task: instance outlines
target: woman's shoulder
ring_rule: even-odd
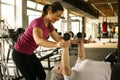
[[[39,27],[44,26],[44,24],[43,17],[39,17],[35,19],[31,22],[31,25],[35,27]]]
[[[38,22],[39,22],[43,21],[43,17],[39,17],[37,18],[36,18],[32,21],[35,22],[33,21]]]

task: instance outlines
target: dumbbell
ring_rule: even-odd
[[[82,33],[80,32],[77,33],[77,38],[82,38]],[[84,34],[84,37],[83,38],[87,37],[86,36],[85,32]]]
[[[69,41],[70,37],[69,33],[64,33],[63,38],[66,42],[68,39]]]

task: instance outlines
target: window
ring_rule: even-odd
[[[37,4],[37,8],[35,9],[40,10],[42,10],[44,6],[45,5]]]
[[[36,5],[37,4],[31,1],[27,1],[27,7],[32,8],[34,8],[35,10]]]
[[[30,24],[32,20],[41,16],[42,12],[41,12],[44,6],[45,5],[43,5],[36,3],[35,3],[31,1],[27,1],[27,12],[28,20],[28,24]]]
[[[8,24],[13,28],[14,28],[14,6],[7,5],[5,4],[1,4],[1,18],[6,21],[7,21]],[[10,0],[8,0],[8,1],[9,1]],[[7,10],[6,11],[6,9],[7,9]]]
[[[1,0],[1,2],[8,4],[14,5],[15,0]]]

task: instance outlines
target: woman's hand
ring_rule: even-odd
[[[56,43],[57,47],[61,48],[68,47],[69,47],[70,43],[70,40],[66,41],[62,39],[62,41],[61,39],[58,43],[57,41],[57,45]]]

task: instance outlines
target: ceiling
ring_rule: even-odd
[[[91,17],[91,15],[96,17],[96,13],[98,16],[99,17],[109,17],[113,16],[111,17],[118,16],[118,0],[84,0],[85,3],[84,4],[80,4],[83,3],[83,0],[34,0],[34,1],[45,4],[52,1],[61,1],[59,2],[63,3],[63,5],[68,9],[72,11],[70,12],[76,13],[78,15],[84,15],[90,17]],[[79,8],[78,9],[79,5],[83,5],[79,7],[85,7],[83,8]],[[75,7],[71,7],[67,4],[73,5],[71,6],[75,6]],[[91,11],[89,7],[92,7],[93,10]],[[97,14],[96,11],[95,14],[93,12],[97,10]],[[79,4],[78,5],[78,6],[75,5]],[[77,9],[74,8],[76,7]],[[99,16],[98,14],[99,12]],[[81,10],[82,9],[84,10]]]
[[[117,16],[118,14],[118,0],[88,0],[88,4],[89,3],[99,11],[100,15],[98,16]]]

